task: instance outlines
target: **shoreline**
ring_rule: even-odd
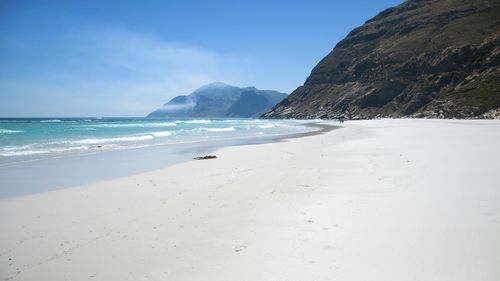
[[[0,274],[0,278],[14,280],[322,280],[496,280],[500,274],[500,240],[500,190],[496,179],[500,149],[497,144],[500,139],[500,121],[371,120],[345,122],[342,130],[334,130],[313,136],[256,145],[224,147],[217,152],[218,159],[203,161],[188,161],[161,169],[76,187],[0,200]]]
[[[0,167],[0,176],[3,180],[4,188],[0,189],[0,199],[20,196],[90,184],[96,182],[134,175],[150,171],[161,169],[187,161],[191,161],[193,157],[214,152],[225,147],[268,143],[285,141],[290,139],[324,133],[330,130],[328,125],[320,125],[312,122],[303,124],[303,126],[320,129],[301,133],[291,133],[275,136],[228,139],[213,141],[179,144],[162,144],[146,147],[132,148],[110,151],[99,151],[73,154],[9,163]],[[26,173],[31,176],[26,178]],[[129,159],[135,159],[131,163]]]

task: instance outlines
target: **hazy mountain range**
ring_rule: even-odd
[[[268,118],[336,118],[343,116],[350,118],[396,117],[426,117],[451,118],[500,117],[500,0],[411,0],[383,11],[363,25],[351,31],[346,38],[340,41],[331,52],[316,65],[305,82],[263,117]]]
[[[269,110],[288,95],[284,93],[270,90],[260,90],[253,87],[248,87],[242,88],[229,85],[220,82],[216,82],[201,87],[188,95],[177,96],[165,104],[160,108],[149,114],[147,117],[170,117],[174,118],[181,117],[189,117],[193,118],[200,117],[232,117],[245,118],[258,117]]]

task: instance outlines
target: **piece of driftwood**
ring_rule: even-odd
[[[205,160],[218,158],[214,155],[207,155],[205,156],[201,156],[193,158],[195,160]]]

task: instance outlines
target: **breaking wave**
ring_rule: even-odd
[[[126,124],[99,124],[89,125],[93,127],[113,128],[117,128],[134,127],[169,127],[176,126],[176,123],[172,122],[167,122],[169,123],[146,123]]]
[[[0,134],[6,134],[21,133],[25,131],[19,130],[14,130],[4,129],[0,129]]]
[[[180,123],[193,124],[210,124],[211,122],[211,120],[191,120],[187,121],[176,121],[176,123]]]
[[[203,128],[204,130],[212,132],[225,132],[234,131],[236,130],[235,127],[229,127],[225,128]]]

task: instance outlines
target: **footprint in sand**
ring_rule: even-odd
[[[322,248],[326,250],[331,249],[336,249],[336,247],[331,245],[326,245]]]
[[[232,249],[236,252],[238,252],[242,251],[248,247],[244,245],[238,245],[236,246]]]

